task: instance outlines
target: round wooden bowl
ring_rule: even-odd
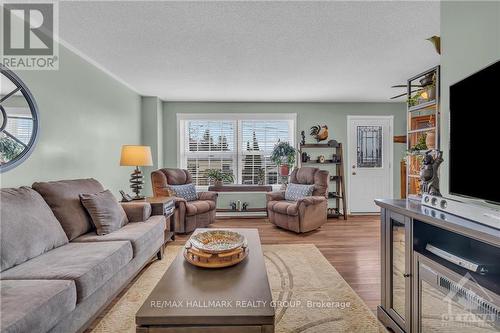
[[[244,236],[236,232],[228,230],[219,229],[215,229],[195,234],[191,236],[189,240],[192,246],[203,252],[208,253],[214,254],[230,252],[241,247],[242,247],[246,244],[246,240]]]
[[[247,247],[240,247],[231,251],[222,253],[210,253],[204,252],[190,245],[189,240],[184,250],[184,256],[187,261],[192,264],[199,267],[208,268],[220,268],[232,266],[237,264],[245,259],[248,255],[249,251]]]

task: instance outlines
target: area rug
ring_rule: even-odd
[[[280,333],[344,332],[386,332],[369,309],[334,268],[314,245],[264,245],[263,250],[273,297],[276,302],[276,325],[275,332]],[[156,261],[149,266],[133,284],[109,310],[93,329],[93,333],[130,332],[135,332],[135,314],[180,250],[181,246],[167,246],[164,260]]]

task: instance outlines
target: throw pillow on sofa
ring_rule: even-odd
[[[94,194],[80,194],[80,199],[83,205],[88,212],[96,228],[97,235],[105,235],[117,230],[129,222],[125,212],[114,196],[108,189]]]
[[[43,254],[53,249],[68,243],[68,239],[63,229],[51,210],[39,193],[28,187],[22,187],[18,188],[8,188],[0,189],[0,270],[3,271],[31,259]]]
[[[173,192],[176,197],[179,197],[184,199],[187,201],[193,201],[197,200],[197,196],[196,189],[194,184],[185,184],[183,185],[169,185],[169,189]]]
[[[70,241],[81,235],[85,234],[93,229],[92,222],[89,215],[86,210],[82,205],[79,196],[80,193],[96,193],[105,190],[101,184],[95,179],[77,179],[73,180],[65,180],[45,182],[35,182],[31,187],[40,194],[52,210],[55,216],[61,225]]]
[[[314,188],[314,184],[310,185],[304,185],[300,184],[290,183],[287,187],[285,193],[285,200],[294,201],[296,201],[302,198],[307,197],[312,195]]]

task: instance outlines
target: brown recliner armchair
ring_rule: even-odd
[[[214,222],[216,217],[217,192],[197,192],[198,199],[194,201],[187,201],[183,198],[175,197],[176,207],[174,229],[176,233],[187,233],[201,227],[205,227]],[[151,172],[151,177],[154,196],[171,196],[173,192],[169,189],[169,185],[182,185],[192,183],[192,178],[189,172],[183,169],[174,169],[165,168]]]
[[[314,184],[314,188],[312,196],[302,198],[297,201],[285,201],[285,192],[273,192],[267,194],[267,211],[270,222],[282,228],[290,230],[298,233],[302,233],[314,230],[327,222],[328,190],[328,185],[329,175],[328,171],[310,167],[303,167],[294,170],[290,177],[290,183],[303,184]]]

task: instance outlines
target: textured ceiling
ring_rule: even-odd
[[[425,38],[439,34],[439,2],[380,2],[376,1],[352,2],[110,2],[60,2],[60,35],[63,40],[143,95],[158,96],[165,100],[190,101],[386,101],[401,90],[390,89],[391,85],[405,83],[406,78],[439,63],[439,58],[433,47]]]

